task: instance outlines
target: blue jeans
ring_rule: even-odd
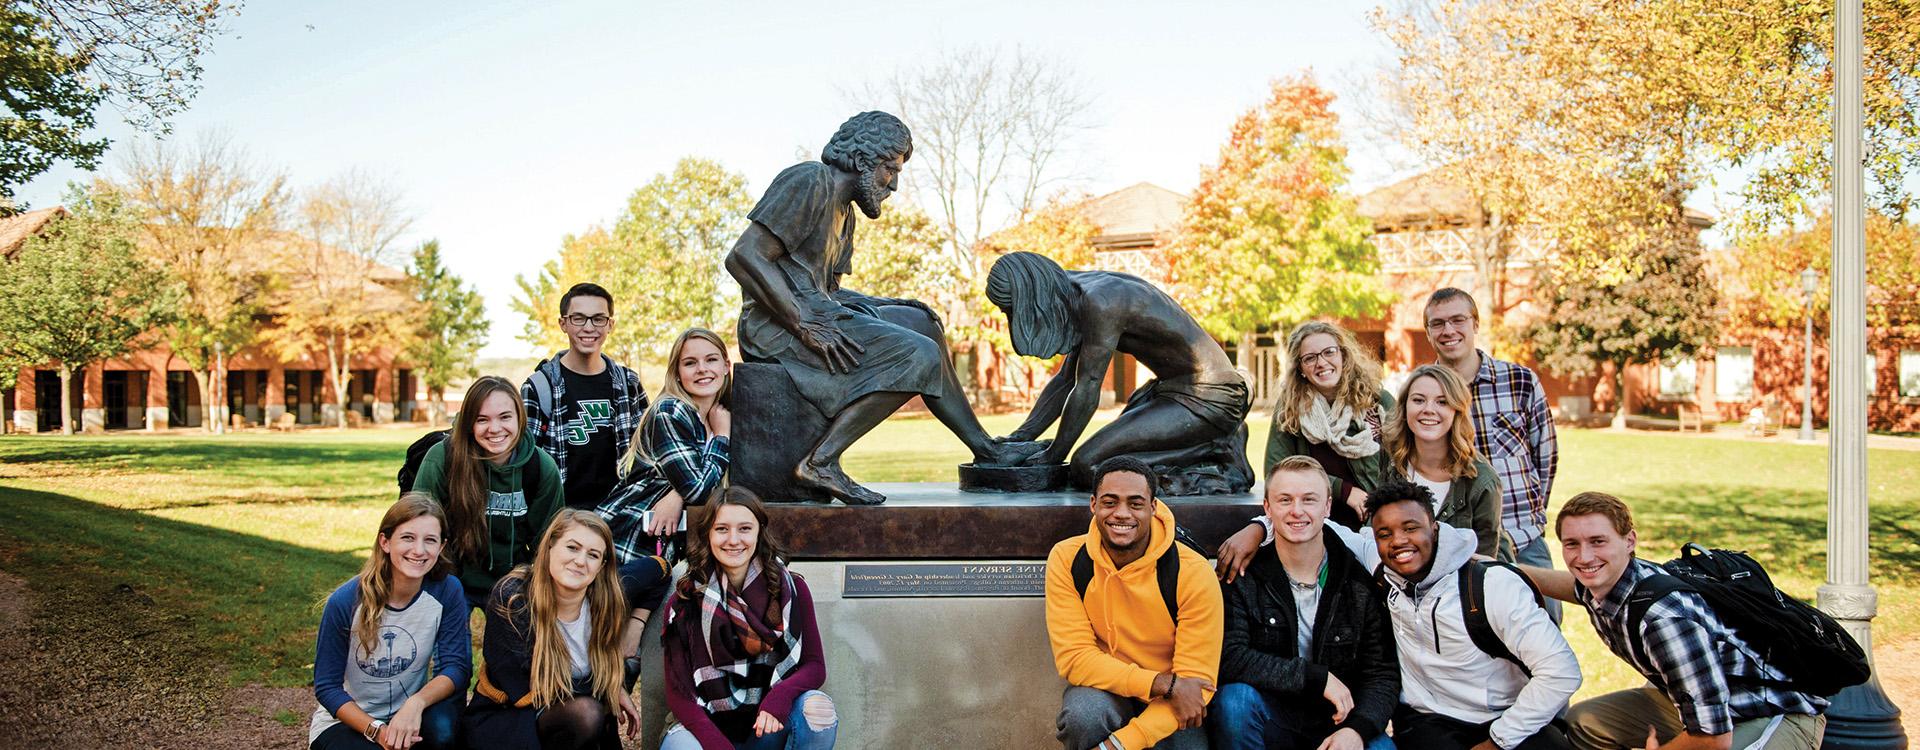
[[[734,745],[737,750],[831,750],[835,742],[837,730],[837,715],[833,722],[823,728],[815,729],[808,721],[804,710],[808,701],[816,697],[831,702],[826,694],[816,689],[802,694],[795,701],[782,730]],[[669,733],[660,746],[661,750],[700,750],[699,741],[689,732],[683,730]]]
[[[1516,550],[1516,561],[1521,564],[1548,569],[1555,568],[1552,553],[1547,538],[1542,534],[1527,545]],[[1546,608],[1551,618],[1558,626],[1562,621],[1562,604],[1559,600],[1548,597],[1546,601]]]
[[[422,740],[413,746],[418,750],[450,750],[456,746],[459,719],[465,704],[464,694],[456,694],[431,705],[422,712],[420,732]],[[328,728],[310,743],[311,750],[377,750],[377,746],[349,728],[343,722]]]
[[[1283,696],[1265,692],[1245,683],[1228,683],[1217,692],[1210,703],[1206,721],[1213,750],[1315,750],[1334,730],[1331,705],[1319,697]],[[1384,732],[1366,741],[1364,750],[1396,750],[1393,741]]]

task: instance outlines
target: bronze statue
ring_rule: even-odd
[[[777,363],[791,380],[795,391],[828,421],[824,431],[792,471],[792,486],[811,493],[821,493],[851,505],[883,503],[885,497],[853,482],[840,467],[840,457],[849,446],[916,395],[922,396],[929,410],[967,446],[978,463],[1009,463],[1034,448],[993,442],[970,409],[952,367],[939,318],[919,301],[873,298],[839,289],[839,278],[852,268],[857,207],[868,219],[877,219],[913,149],[908,128],[893,115],[878,111],[858,114],[842,125],[821,152],[821,161],[796,164],[778,175],[749,215],[751,223],[726,258],[726,267],[742,286],[743,306],[738,328],[741,352],[746,362]]]
[[[1020,251],[997,259],[987,279],[987,297],[1008,316],[1012,345],[1021,355],[1044,358],[1066,355],[1059,371],[1043,389],[1028,419],[1004,441],[1032,441],[1058,419],[1060,426],[1049,447],[1026,461],[1037,464],[1068,462],[1074,486],[1090,489],[1093,468],[1107,458],[1128,453],[1144,459],[1161,474],[1164,495],[1228,494],[1248,491],[1254,479],[1245,455],[1245,418],[1250,408],[1249,388],[1220,345],[1172,298],[1148,282],[1128,274],[1098,271],[1067,271],[1045,256]],[[1120,417],[1073,449],[1099,405],[1102,386],[1115,353],[1132,355],[1156,377],[1133,393]]]

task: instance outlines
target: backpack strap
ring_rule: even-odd
[[[1071,571],[1076,591],[1083,601],[1093,575],[1093,564],[1086,545],[1083,545],[1076,554],[1071,567]]]
[[[1177,597],[1178,579],[1180,564],[1177,545],[1168,548],[1156,561],[1156,577],[1159,590],[1170,617],[1177,628],[1179,621]],[[1075,555],[1071,568],[1072,577],[1078,595],[1084,600],[1093,575],[1093,562],[1084,544]]]
[[[1650,664],[1652,660],[1647,654],[1641,631],[1645,614],[1651,606],[1671,593],[1678,591],[1693,591],[1692,587],[1684,580],[1668,573],[1661,572],[1651,574],[1641,579],[1627,599],[1625,627],[1629,641],[1630,653]]]
[[[1531,671],[1523,661],[1515,655],[1491,628],[1486,606],[1486,577],[1489,566],[1499,566],[1513,571],[1532,591],[1536,606],[1545,607],[1544,598],[1532,581],[1510,564],[1490,561],[1469,561],[1457,573],[1463,621],[1467,632],[1474,645],[1487,655],[1506,660],[1517,666],[1526,676],[1531,677]]]
[[[534,390],[536,406],[544,419],[550,423],[558,416],[554,413],[553,392],[553,386],[545,369],[546,361],[534,370],[534,376],[529,378]]]
[[[1177,630],[1179,623],[1179,618],[1177,598],[1178,579],[1180,573],[1179,544],[1170,545],[1156,562],[1156,575],[1159,591],[1169,615]]]

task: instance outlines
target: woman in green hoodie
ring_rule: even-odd
[[[537,540],[551,518],[564,506],[563,487],[555,460],[528,440],[521,440],[525,412],[519,389],[502,377],[483,376],[468,389],[449,437],[431,448],[423,458],[412,489],[433,495],[446,509],[448,518],[447,545],[471,607],[485,602],[496,581],[515,566],[532,562]]]

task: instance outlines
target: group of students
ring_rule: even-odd
[[[1335,325],[1311,321],[1292,331],[1266,459],[1263,513],[1221,545],[1216,564],[1182,542],[1171,508],[1156,499],[1154,468],[1129,456],[1110,459],[1097,468],[1089,531],[1058,543],[1045,569],[1047,624],[1057,670],[1068,681],[1056,736],[1067,750],[1274,748],[1278,750],[1582,750],[1732,748],[1815,750],[1822,742],[1827,702],[1763,656],[1769,644],[1749,643],[1698,591],[1643,584],[1666,570],[1635,556],[1637,535],[1627,504],[1605,493],[1584,492],[1566,501],[1554,522],[1566,571],[1553,570],[1543,526],[1558,455],[1552,420],[1535,373],[1477,349],[1477,309],[1467,293],[1450,288],[1433,292],[1425,306],[1426,331],[1439,362],[1415,368],[1390,395],[1352,335]],[[1559,628],[1559,600],[1583,605],[1599,638],[1649,683],[1567,705],[1582,683],[1581,666]]]
[[[663,648],[666,703],[675,720],[662,747],[676,749],[827,750],[838,726],[831,699],[819,690],[827,676],[810,593],[804,581],[789,572],[760,502],[748,489],[721,487],[729,464],[728,359],[725,341],[707,329],[688,330],[671,346],[664,386],[651,404],[636,374],[600,352],[613,325],[613,298],[600,286],[580,283],[563,295],[559,313],[570,348],[543,362],[520,388],[499,377],[481,377],[467,391],[451,430],[417,442],[402,473],[402,497],[384,514],[364,569],[327,597],[317,635],[310,745],[314,750],[479,748],[515,750],[617,750],[622,726],[637,735],[641,717],[632,699],[643,629],[656,610],[664,609]],[[472,666],[470,619],[474,607],[484,614],[480,666]],[[676,583],[670,571],[681,561],[687,567]]]
[[[1638,618],[1627,615],[1627,596],[1658,568],[1634,557],[1633,517],[1620,500],[1597,492],[1572,497],[1555,520],[1567,571],[1553,571],[1544,526],[1558,450],[1544,393],[1532,371],[1478,350],[1475,302],[1459,289],[1441,289],[1426,302],[1427,335],[1439,361],[1413,369],[1390,394],[1349,331],[1316,321],[1293,330],[1266,456],[1264,513],[1222,545],[1215,564],[1184,542],[1150,465],[1123,455],[1097,468],[1088,532],[1057,544],[1046,563],[1046,623],[1058,671],[1068,682],[1056,736],[1067,750],[1170,748],[1553,750],[1561,748],[1817,748],[1827,701],[1793,687],[1692,591],[1668,593]],[[600,352],[613,323],[613,299],[598,285],[572,287],[559,305],[570,348],[541,364],[521,388],[494,376],[474,382],[444,440],[424,440],[401,498],[384,514],[365,567],[326,599],[317,636],[312,749],[612,748],[640,725],[632,694],[644,626],[661,609],[666,703],[674,719],[662,748],[826,750],[838,728],[809,588],[788,570],[758,497],[723,482],[729,463],[729,365],[725,342],[711,331],[691,329],[673,343],[662,390],[650,401],[635,373]],[[1556,599],[1581,603],[1607,646],[1648,678],[1648,686],[1566,705],[1581,683],[1580,665],[1561,633]],[[481,665],[471,664],[471,609],[484,613]]]

